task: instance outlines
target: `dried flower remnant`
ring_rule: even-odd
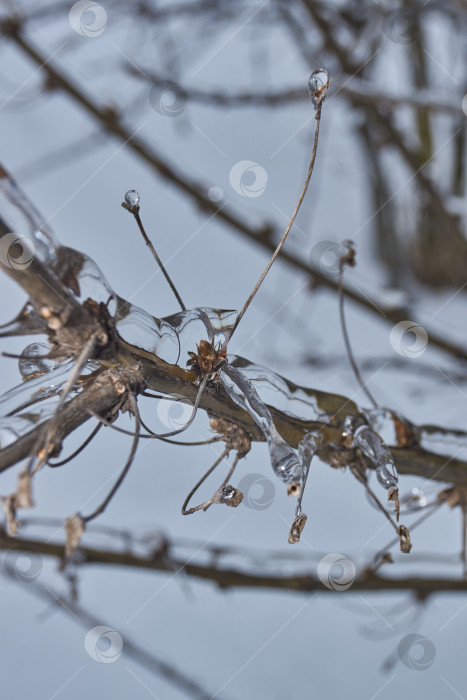
[[[227,447],[234,450],[238,453],[240,458],[245,456],[251,450],[251,440],[244,429],[232,422],[222,418],[210,418],[210,425],[212,429],[220,435],[225,442]]]
[[[229,484],[225,484],[219,488],[214,495],[212,499],[212,503],[224,504],[231,507],[236,507],[240,504],[243,499],[243,493],[239,490]]]
[[[398,534],[400,539],[400,551],[403,553],[410,553],[412,546],[408,529],[404,525],[400,525],[398,530]]]
[[[294,544],[299,542],[301,534],[305,526],[307,519],[306,514],[302,513],[296,516],[289,533],[288,542],[290,544]]]
[[[210,381],[214,380],[217,372],[226,360],[226,348],[221,346],[217,348],[210,342],[202,339],[197,346],[197,352],[189,351],[189,359],[186,364],[201,376],[207,376]]]

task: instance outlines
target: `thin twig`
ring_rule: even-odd
[[[182,514],[185,515],[191,514],[201,509],[205,506],[206,502],[194,507],[187,510],[188,503],[196,492],[204,482],[229,453],[230,449],[229,447],[226,447],[222,454],[220,456],[214,463],[205,473],[189,493],[186,498],[181,510]]]
[[[121,485],[131,466],[135,456],[139,442],[139,437],[140,417],[136,399],[133,394],[129,394],[129,400],[130,408],[135,416],[135,432],[131,449],[126,462],[117,480],[109,493],[102,503],[89,515],[81,518],[84,523],[90,522],[104,511]]]
[[[344,310],[344,302],[343,283],[344,269],[345,265],[341,264],[340,266],[338,287],[339,307],[339,312],[342,331],[348,358],[357,381],[363,391],[375,409],[379,406],[362,378],[353,354],[347,328]]]
[[[283,235],[272,256],[263,272],[240,312],[236,320],[229,337],[230,340],[262,283],[280,252],[293,225],[296,217],[306,194],[313,170],[316,157],[319,135],[319,129],[321,117],[321,112],[324,96],[316,106],[315,125],[315,129],[312,153],[306,178],[297,203]],[[328,77],[328,82],[325,88],[329,87],[330,81]]]
[[[158,255],[151,241],[147,235],[145,230],[139,213],[140,209],[139,205],[134,206],[130,206],[126,203],[122,203],[122,206],[133,215],[145,242],[147,246],[150,250],[157,263],[176,298],[182,310],[185,311],[186,307],[183,302],[162,261]]]
[[[48,466],[53,468],[62,466],[70,462],[82,452],[90,443],[97,434],[102,427],[103,423],[99,421],[89,436],[85,440],[71,455],[66,458],[62,460],[57,462],[53,462],[47,461]]]

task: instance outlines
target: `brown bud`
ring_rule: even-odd
[[[288,485],[287,492],[288,496],[292,497],[296,497],[300,494],[301,490],[301,487],[299,482],[292,482],[292,483]]]

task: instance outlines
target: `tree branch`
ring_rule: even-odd
[[[138,138],[122,123],[117,113],[104,107],[99,107],[41,53],[21,31],[21,24],[11,18],[0,25],[0,31],[10,38],[30,59],[46,73],[49,82],[66,93],[111,134],[115,136],[162,177],[173,184],[184,193],[201,209],[211,213],[242,235],[272,253],[277,245],[273,238],[273,227],[269,222],[258,228],[252,227],[234,211],[224,206],[220,207],[207,197],[205,185],[176,170],[174,166],[148,143]],[[344,285],[344,294],[362,307],[389,323],[394,324],[409,318],[417,323],[410,308],[388,307],[383,300],[375,300],[354,291],[350,285]],[[337,291],[337,281],[325,275],[317,264],[307,263],[297,256],[283,249],[278,257],[296,269],[301,271],[313,281],[333,291]],[[439,348],[457,358],[467,360],[467,349],[439,334],[430,328],[425,326],[429,336],[430,344]]]
[[[240,569],[224,568],[215,564],[198,564],[171,556],[170,552],[171,542],[166,542],[162,552],[146,557],[127,552],[99,549],[80,546],[80,565],[97,565],[123,567],[168,573],[172,575],[174,571],[183,571],[186,575],[195,579],[212,582],[223,590],[235,588],[286,591],[294,593],[307,593],[315,591],[322,593],[335,592],[324,586],[314,573],[309,572],[284,576],[266,573],[247,573],[244,567]],[[420,599],[439,592],[466,592],[467,582],[459,578],[449,578],[387,577],[364,568],[357,576],[349,590],[354,592],[367,591],[379,592],[384,591],[414,591]],[[64,560],[64,545],[34,539],[11,537],[0,529],[0,550],[22,552]]]

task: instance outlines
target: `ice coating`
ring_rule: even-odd
[[[356,445],[360,448],[365,455],[375,466],[377,478],[381,485],[387,489],[393,489],[397,488],[398,482],[398,473],[389,449],[378,434],[366,425],[361,425],[355,432],[354,436]]]
[[[46,222],[42,222],[40,215],[29,200],[23,193],[13,178],[3,170],[0,164],[0,209],[3,221],[6,225],[7,230],[27,239],[30,243],[33,254],[43,262],[49,264],[55,262],[58,244]]]
[[[138,206],[140,202],[140,196],[138,192],[136,190],[132,189],[133,190],[129,190],[125,193],[124,200],[125,198],[125,203],[129,209],[131,209]]]
[[[23,350],[18,361],[18,366],[21,376],[25,379],[35,375],[48,373],[53,369],[55,364],[53,360],[48,359],[46,355],[51,351],[48,345],[44,343],[32,343]]]
[[[226,348],[237,317],[236,311],[202,307],[183,311],[160,319],[150,314],[120,297],[114,292],[96,263],[87,256],[71,248],[61,246],[11,177],[0,169],[0,235],[6,231],[15,231],[32,242],[35,255],[81,303],[90,298],[99,303],[105,304],[121,338],[130,345],[155,355],[168,363],[186,367],[189,351],[195,351],[201,340],[208,340],[217,348]],[[276,430],[266,402],[302,420],[313,420],[323,424],[343,425],[346,417],[352,416],[349,425],[361,414],[358,407],[345,397],[300,387],[269,370],[234,355],[228,355],[228,361],[218,374],[227,392],[236,403],[249,412],[266,437],[274,471],[286,484],[302,480],[304,466],[308,465],[318,446],[317,437],[310,433],[300,446],[300,458]],[[58,394],[74,365],[71,359],[54,367],[39,358],[40,338],[33,352],[30,346],[23,351],[21,371],[26,381],[0,398],[3,439],[22,434],[48,417],[56,404]],[[356,442],[376,466],[379,480],[388,488],[397,484],[397,474],[388,449],[374,430],[364,426],[355,435]],[[47,326],[29,301],[19,315],[10,323],[0,328],[0,335],[42,334],[46,340]],[[37,359],[28,360],[26,356],[37,354]],[[319,93],[320,85],[313,84],[314,91]],[[76,390],[70,393],[68,400],[75,396]],[[89,362],[84,372],[93,366]],[[324,79],[318,72],[314,77]]]
[[[298,446],[298,455],[304,471],[310,466],[313,457],[317,451],[321,446],[323,442],[323,437],[321,433],[313,431],[304,436]]]
[[[236,368],[227,363],[219,370],[219,378],[224,388],[232,400],[248,412],[255,421],[265,435],[269,450],[271,464],[276,475],[283,481],[288,484],[301,481],[303,471],[302,466],[294,450],[288,445],[275,428],[270,411],[266,405],[260,398],[253,384]]]
[[[74,366],[73,361],[69,360],[58,365],[53,369],[45,374],[26,381],[6,392],[0,398],[0,448],[4,447],[50,418],[53,414],[59,400],[58,394],[65,384]],[[95,370],[94,364],[90,363],[83,372]],[[74,389],[69,395],[70,400],[78,393],[79,389]]]

